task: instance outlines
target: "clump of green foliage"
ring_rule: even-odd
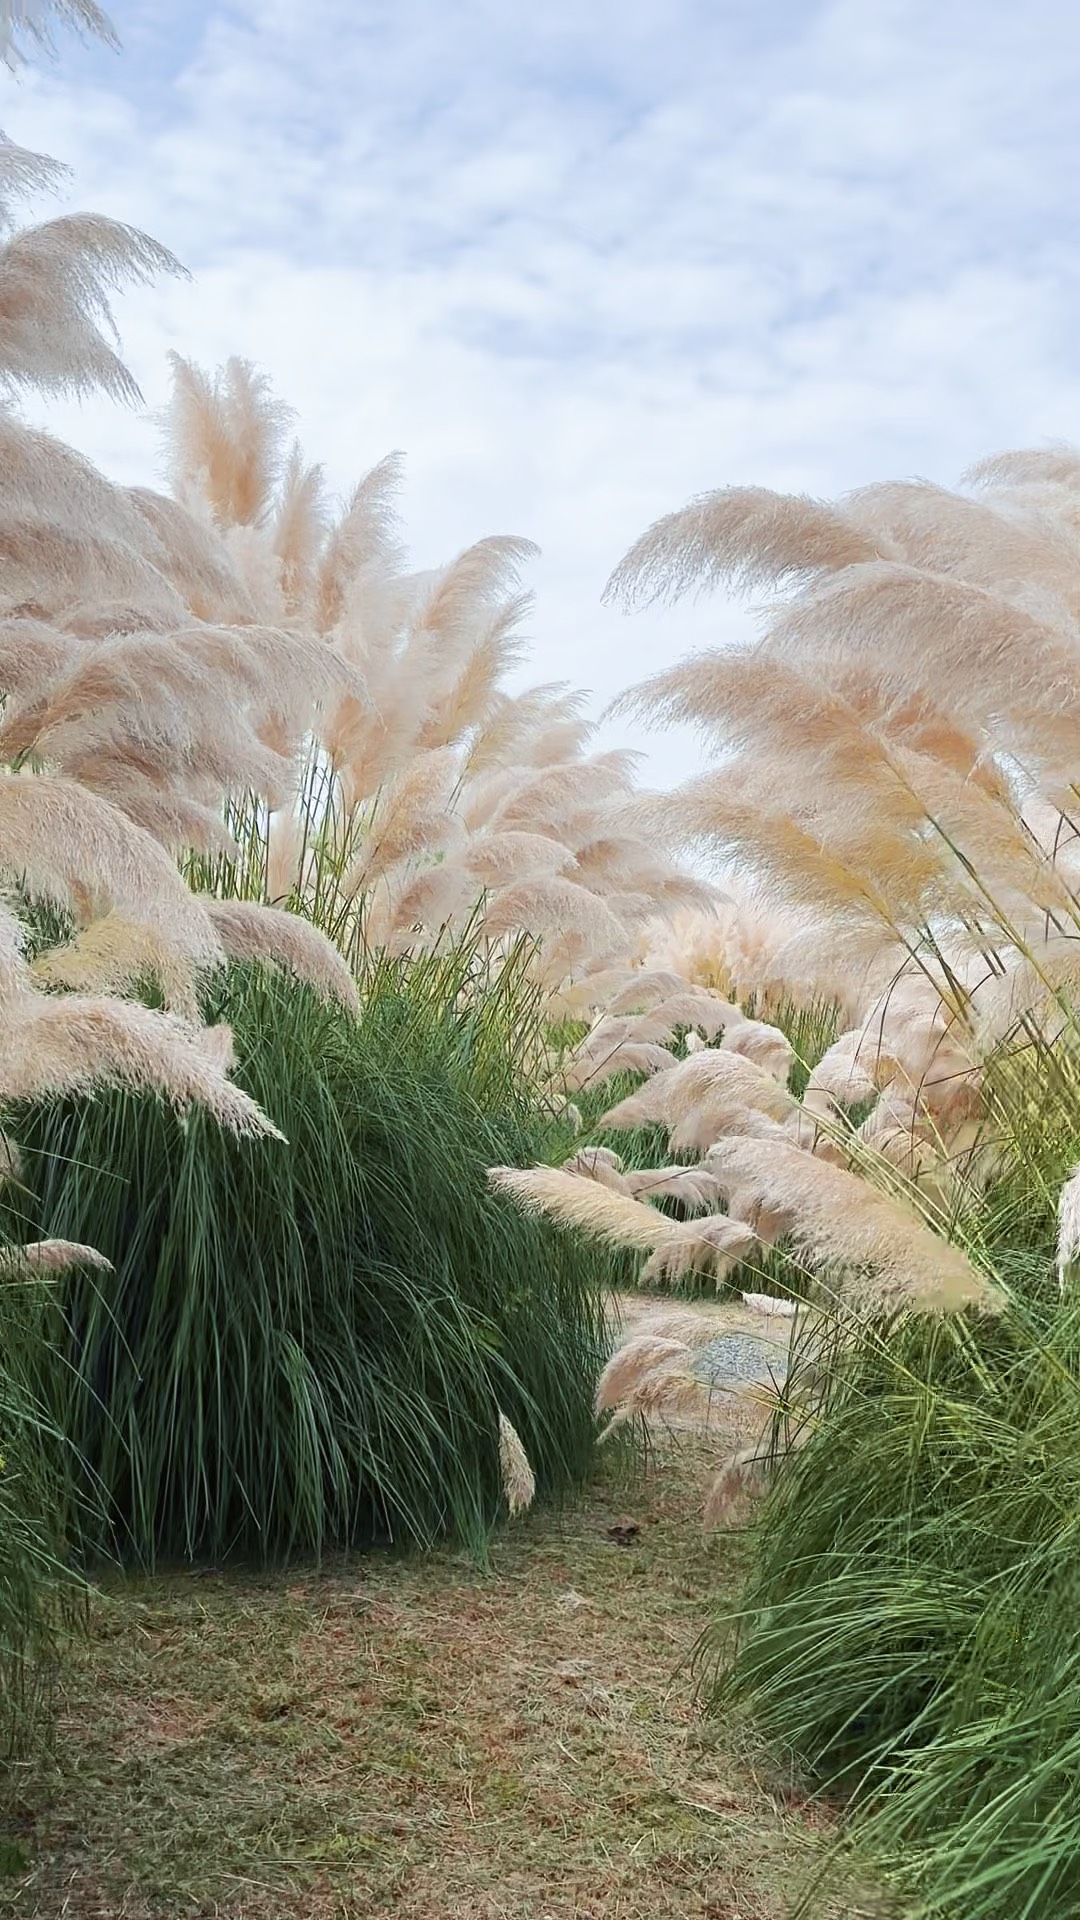
[[[937,1920],[1070,1920],[1080,1908],[1080,1657],[1075,1621],[1080,1579],[1080,1299],[1070,1286],[1061,1297],[1053,1262],[1053,1216],[1037,1196],[1055,1191],[1061,1168],[1044,1166],[1036,1181],[1029,1166],[987,1198],[980,1225],[1012,1301],[1000,1318],[833,1325],[810,1359],[823,1385],[808,1443],[787,1459],[757,1523],[756,1552],[730,1661],[731,1616],[705,1636],[700,1652],[712,1709],[748,1702],[761,1729],[849,1810],[848,1830],[909,1913]]]
[[[234,1028],[237,1078],[278,1125],[289,1143],[230,1139],[199,1110],[179,1117],[152,1098],[127,1093],[27,1107],[16,1119],[30,1193],[8,1199],[9,1226],[23,1238],[46,1232],[91,1243],[114,1262],[115,1274],[72,1272],[56,1286],[39,1391],[82,1466],[74,1491],[96,1490],[97,1510],[74,1497],[67,1520],[87,1551],[139,1558],[254,1556],[261,1560],[371,1542],[427,1543],[446,1533],[480,1546],[501,1507],[497,1414],[504,1411],[523,1439],[541,1492],[556,1493],[585,1473],[594,1434],[590,1394],[604,1340],[603,1256],[500,1204],[485,1182],[489,1165],[554,1157],[571,1143],[537,1102],[525,1065],[536,1053],[541,1009],[522,969],[506,963],[494,977],[467,945],[410,961],[372,958],[363,975],[358,1023],[302,986],[262,968],[232,969],[205,1010]]]

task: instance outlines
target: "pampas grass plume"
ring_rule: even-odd
[[[726,1139],[712,1146],[705,1161],[722,1185],[732,1180],[754,1193],[756,1207],[788,1218],[796,1248],[811,1269],[843,1268],[848,1276],[841,1295],[870,1312],[951,1313],[970,1306],[987,1313],[1001,1312],[1006,1299],[989,1277],[975,1268],[965,1254],[930,1231],[906,1205],[874,1189],[866,1181],[779,1138],[766,1140]]]
[[[112,1085],[156,1092],[180,1110],[194,1103],[204,1106],[225,1128],[241,1136],[260,1135],[282,1140],[283,1136],[251,1098],[225,1078],[222,1068],[200,1044],[200,1030],[169,1015],[156,1013],[136,1004],[89,996],[54,997],[26,992],[8,1005],[0,1033],[0,1099],[11,1102],[67,1093],[90,1093],[97,1087]]]
[[[499,1457],[503,1491],[510,1515],[514,1516],[531,1505],[535,1496],[535,1477],[524,1447],[515,1429],[505,1414],[499,1411]]]
[[[1064,1294],[1080,1252],[1080,1165],[1074,1169],[1061,1191],[1058,1204],[1057,1271],[1061,1289]]]
[[[0,1279],[15,1279],[47,1276],[64,1271],[74,1266],[86,1266],[112,1272],[112,1263],[95,1248],[64,1240],[54,1238],[0,1249]]]
[[[225,954],[232,960],[259,961],[284,969],[313,988],[324,1000],[337,1002],[354,1017],[360,1009],[356,983],[340,952],[319,928],[298,914],[255,902],[204,896],[202,901]]]

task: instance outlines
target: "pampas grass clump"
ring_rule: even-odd
[[[799,1761],[828,1797],[845,1801],[858,1845],[909,1911],[950,1920],[1070,1920],[1080,1905],[1080,1674],[1074,1637],[1080,1554],[1075,1516],[1080,1502],[1080,1315],[1075,1298],[1055,1303],[1051,1260],[1029,1266],[1028,1298],[973,1339],[962,1321],[880,1328],[876,1340],[838,1336],[827,1356],[828,1387],[804,1446],[791,1454],[757,1521],[752,1575],[742,1603],[734,1662],[730,1663],[730,1621],[707,1636],[700,1650],[710,1707],[724,1714],[736,1700],[750,1704],[759,1728]]]
[[[477,1545],[508,1500],[520,1505],[529,1473],[548,1495],[583,1472],[593,1443],[592,1389],[602,1349],[602,1260],[547,1227],[500,1206],[485,1183],[487,1165],[566,1148],[515,1067],[515,1048],[537,1016],[537,992],[504,964],[497,979],[473,978],[474,949],[414,961],[373,962],[362,980],[360,1021],[306,987],[260,967],[237,966],[209,1013],[227,1017],[234,1033],[237,1078],[289,1138],[235,1141],[200,1111],[183,1117],[136,1091],[30,1106],[17,1115],[27,1193],[9,1189],[9,1220],[23,1238],[45,1232],[92,1243],[115,1262],[115,1276],[79,1271],[56,1288],[40,1391],[105,1502],[104,1520],[74,1510],[71,1523],[89,1550],[140,1559],[245,1555],[261,1559],[369,1542],[427,1543],[447,1532]],[[507,1424],[520,1444],[507,1482]]]
[[[782,589],[766,612],[764,637],[668,667],[630,698],[637,711],[697,725],[720,753],[719,765],[662,802],[661,817],[739,876],[762,911],[794,918],[773,951],[762,941],[760,1013],[777,993],[797,1005],[833,1002],[839,1031],[789,1091],[801,1104],[786,1118],[736,1110],[732,1070],[700,1099],[691,1062],[648,1080],[608,1121],[664,1120],[673,1152],[699,1152],[730,1210],[798,1255],[814,1314],[797,1326],[774,1431],[772,1492],[759,1512],[753,1570],[730,1668],[730,1618],[702,1646],[714,1710],[736,1701],[849,1812],[848,1828],[908,1913],[932,1920],[1065,1920],[1080,1909],[1080,1676],[1075,1649],[1080,1473],[1080,1320],[1077,1315],[1080,887],[1075,824],[1080,743],[1080,458],[1061,448],[997,456],[953,492],[921,482],[863,488],[836,505],[735,487],[700,500],[650,530],[614,576],[615,594],[649,599],[724,577],[739,587]],[[725,985],[733,970],[690,965],[695,977]],[[672,965],[671,941],[651,944],[649,964]],[[717,950],[740,952],[740,914]]]

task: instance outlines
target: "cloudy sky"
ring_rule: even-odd
[[[629,618],[599,606],[607,573],[649,521],[706,488],[746,481],[827,494],[877,478],[919,475],[950,483],[974,457],[1002,446],[1080,437],[1078,186],[1080,22],[1063,0],[549,0],[540,8],[498,0],[113,0],[120,55],[60,35],[58,59],[0,79],[6,133],[71,165],[68,201],[142,226],[180,255],[194,280],[124,295],[117,309],[125,352],[152,410],[165,400],[170,346],[209,366],[236,352],[256,361],[295,410],[305,449],[342,493],[390,448],[409,456],[405,509],[415,564],[431,566],[486,532],[524,533],[539,541],[531,678],[569,678],[605,701],[656,663],[743,628],[745,616],[722,600]],[[154,422],[105,403],[30,411],[127,482],[160,475]],[[686,742],[654,739],[647,777],[666,784],[686,768]]]

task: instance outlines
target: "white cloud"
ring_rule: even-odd
[[[990,448],[1080,433],[1080,390],[1071,343],[1080,272],[1072,243],[1080,37],[1063,33],[1056,0],[1009,8],[974,0],[823,0],[762,7],[758,0],[552,0],[540,11],[491,0],[258,0],[180,9],[134,0],[113,10],[126,50],[118,60],[65,44],[60,63],[8,84],[6,131],[74,165],[78,202],[142,225],[181,254],[197,279],[126,297],[119,312],[127,354],[152,407],[165,399],[168,346],[211,364],[236,351],[259,362],[295,408],[306,448],[342,491],[391,446],[409,453],[408,518],[418,560],[430,564],[482,533],[506,528],[540,540],[534,675],[589,684],[604,700],[655,664],[744,622],[721,601],[629,621],[598,605],[605,575],[648,521],[706,487],[744,480],[827,493],[876,478],[918,472],[947,481]],[[156,460],[152,428],[103,405],[49,408],[48,421],[119,477],[146,477]],[[686,770],[687,743],[656,741],[649,775],[665,782]]]

